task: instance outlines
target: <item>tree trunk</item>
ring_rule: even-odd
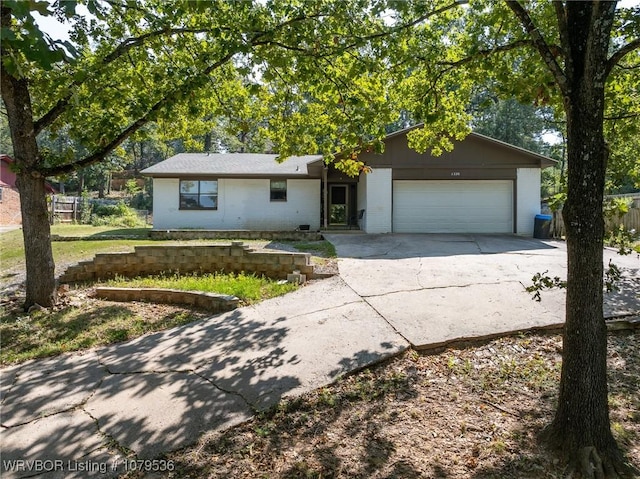
[[[22,224],[26,263],[26,295],[25,310],[36,303],[45,307],[52,307],[56,301],[55,266],[52,253],[44,177],[34,177],[28,173],[18,174],[17,183],[20,194],[20,199],[22,214]]]
[[[108,171],[105,173],[106,177],[106,194],[109,195],[111,194],[112,173],[111,171]]]
[[[608,403],[607,370],[607,332],[603,312],[603,240],[604,236],[603,197],[608,152],[603,133],[605,68],[613,9],[601,8],[587,2],[568,2],[567,11],[570,46],[566,67],[568,86],[565,97],[568,139],[568,177],[567,200],[563,210],[566,232],[568,261],[566,311],[566,320],[563,339],[563,358],[558,406],[554,420],[546,432],[547,439],[567,455],[571,465],[585,477],[617,477],[616,470],[622,472],[622,456],[611,433]]]
[[[55,270],[50,238],[50,231],[44,178],[38,171],[40,158],[34,130],[31,101],[26,80],[14,77],[5,70],[3,64],[1,74],[1,88],[3,101],[5,105],[13,144],[15,164],[18,168],[17,181],[20,197],[26,266],[26,293],[25,310],[36,303],[47,308],[56,302]],[[7,23],[3,17],[3,26]]]
[[[606,362],[607,346],[607,332],[603,312],[603,248],[604,224],[602,208],[605,164],[607,156],[601,122],[593,121],[593,106],[583,99],[582,104],[574,106],[567,118],[569,135],[568,148],[568,196],[563,212],[565,226],[568,261],[566,306],[566,320],[563,339],[563,358],[558,407],[555,418],[549,430],[549,440],[568,455],[578,469],[581,455],[596,451],[599,457],[608,461],[619,459],[618,449],[610,431]]]

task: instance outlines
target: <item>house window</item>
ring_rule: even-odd
[[[287,179],[283,180],[270,180],[270,201],[287,201]]]
[[[0,202],[2,202],[3,198],[3,189],[4,188],[0,187]]]
[[[180,180],[180,209],[207,209],[216,210],[218,205],[218,180]]]

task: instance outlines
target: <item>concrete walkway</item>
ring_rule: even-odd
[[[543,327],[563,322],[563,293],[546,293],[541,303],[533,302],[523,288],[537,271],[562,275],[567,256],[561,244],[511,237],[448,235],[329,235],[338,250],[341,276],[313,283],[296,292],[189,325],[149,335],[136,340],[82,353],[27,363],[1,370],[1,477],[110,477],[125,470],[123,459],[128,450],[146,460],[195,442],[204,432],[223,429],[246,420],[286,396],[299,394],[328,384],[341,375],[392,356],[409,347],[432,347],[454,340],[495,335],[522,328]],[[631,257],[616,262],[624,267],[623,291],[606,299],[609,313],[640,312],[639,258]]]
[[[251,418],[256,412],[276,404],[285,395],[296,395],[328,384],[341,375],[397,354],[410,346],[381,316],[337,276],[308,285],[294,293],[181,327],[145,336],[132,341],[77,354],[30,362],[2,370],[0,391],[2,399],[0,441],[1,452],[0,476],[4,478],[23,477],[108,477],[124,471],[123,451],[134,451],[138,459],[147,459],[195,442],[206,431],[224,429]],[[43,476],[35,473],[51,470]]]

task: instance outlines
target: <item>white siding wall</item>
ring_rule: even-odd
[[[303,224],[309,224],[312,230],[320,229],[320,179],[287,179],[287,202],[270,202],[270,179],[239,179],[219,178],[218,183],[218,210],[179,210],[179,179],[154,178],[153,219],[153,229],[171,229],[190,228],[232,230],[236,229],[253,230],[292,230]]]
[[[365,209],[365,231],[368,233],[388,233],[392,231],[392,170],[389,168],[375,168],[371,172],[364,175],[366,186],[365,185],[366,206],[361,207],[359,204],[359,209]]]
[[[363,209],[366,211],[363,217],[359,222],[359,226],[362,231],[366,231],[367,219],[367,198],[366,194],[367,190],[367,184],[366,177],[369,175],[362,174],[359,179],[357,186],[357,210],[359,211]]]
[[[531,236],[533,235],[535,215],[540,213],[540,206],[541,198],[540,194],[541,182],[541,170],[538,168],[519,168],[517,171],[517,226],[516,230],[517,234]]]

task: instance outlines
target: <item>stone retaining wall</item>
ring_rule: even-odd
[[[133,253],[98,253],[92,261],[86,261],[70,267],[59,278],[60,283],[71,283],[109,279],[119,276],[126,277],[142,276],[173,272],[186,273],[211,273],[215,272],[236,273],[254,273],[276,279],[287,279],[287,275],[296,271],[309,278],[313,277],[314,267],[311,263],[309,253],[294,253],[278,251],[254,251],[240,242],[233,242],[229,245],[166,245],[136,246]]]
[[[214,313],[220,313],[233,310],[237,308],[239,300],[238,297],[204,292],[188,291],[169,289],[141,288],[128,288],[98,287],[96,290],[96,297],[103,299],[114,301],[145,301],[166,304],[178,304],[191,306],[205,309]]]
[[[206,239],[260,239],[276,241],[318,241],[323,239],[322,234],[317,231],[261,231],[239,230],[153,230],[149,232],[150,238],[160,240],[177,240]]]

